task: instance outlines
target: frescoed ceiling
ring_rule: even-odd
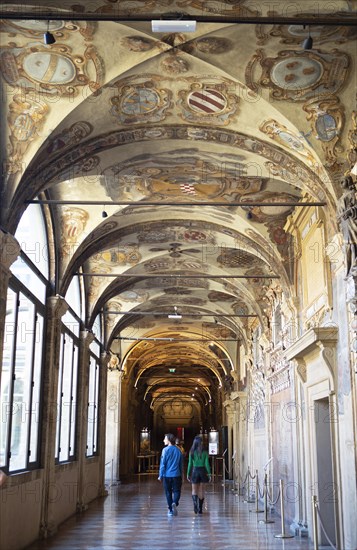
[[[98,314],[105,311],[106,345],[125,358],[125,367],[152,387],[152,394],[167,392],[167,366],[178,363],[179,378],[187,380],[188,391],[172,376],[170,382],[174,395],[192,391],[190,377],[199,373],[206,387],[236,371],[237,345],[247,346],[252,328],[264,323],[270,309],[269,295],[283,293],[289,301],[294,275],[294,247],[284,225],[296,205],[302,202],[323,204],[332,234],[336,229],[333,216],[339,196],[339,180],[349,166],[351,153],[356,147],[356,10],[353,2],[338,0],[331,6],[306,0],[288,6],[284,0],[257,4],[244,0],[177,0],[99,0],[95,2],[36,0],[25,5],[14,0],[1,4],[2,143],[3,176],[1,192],[1,226],[13,234],[29,201],[40,200],[49,223],[53,223],[58,254],[54,287],[62,296],[77,273],[86,295],[86,324],[89,328]],[[153,33],[151,19],[197,19],[196,32]],[[56,43],[45,46],[42,35],[49,29]],[[311,34],[314,48],[305,51],[301,42]],[[218,354],[209,346],[213,341],[223,352]],[[182,315],[182,319],[168,319],[174,311]],[[208,393],[203,389],[200,399],[207,400]]]

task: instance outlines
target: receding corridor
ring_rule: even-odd
[[[204,514],[195,516],[193,512],[189,484],[184,482],[181,500],[176,517],[167,518],[166,502],[161,485],[154,476],[135,476],[132,481],[113,488],[108,497],[92,502],[86,512],[71,518],[60,527],[57,535],[50,539],[32,544],[27,550],[53,549],[82,550],[99,549],[103,550],[122,549],[135,550],[144,549],[149,550],[198,549],[207,550],[211,549],[278,550],[303,550],[312,549],[313,545],[306,540],[297,538],[282,540],[273,537],[282,531],[279,516],[273,517],[275,523],[267,525],[260,524],[263,515],[254,513],[254,504],[247,504],[241,496],[234,495],[228,483],[224,491],[220,482],[207,485]]]

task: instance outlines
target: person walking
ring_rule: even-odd
[[[159,473],[158,481],[162,480],[168,506],[168,516],[176,516],[181,494],[183,463],[183,456],[181,451],[175,444],[175,436],[170,433],[165,434],[164,441],[165,446],[161,454]]]
[[[187,472],[187,480],[192,483],[192,497],[194,508],[194,513],[202,514],[204,498],[204,484],[211,481],[211,473],[208,452],[203,449],[203,444],[201,436],[195,436],[192,446],[189,453],[189,460]]]

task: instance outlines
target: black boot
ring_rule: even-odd
[[[198,496],[196,495],[192,495],[192,498],[194,506],[194,513],[197,514],[199,509]]]
[[[203,506],[204,498],[200,499],[199,500],[199,505],[198,509],[199,507],[198,512],[200,514],[202,514],[202,510]]]

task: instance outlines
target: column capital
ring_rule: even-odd
[[[21,248],[17,240],[10,233],[6,233],[0,230],[0,265],[5,269],[9,270],[10,266],[14,263],[20,254]]]
[[[86,329],[81,331],[80,332],[80,337],[82,342],[84,346],[89,347],[92,342],[94,341],[95,337],[95,336],[91,330]]]
[[[56,319],[60,319],[67,311],[69,306],[63,297],[57,294],[57,295],[49,297],[47,301],[50,310],[50,314],[52,318]]]

